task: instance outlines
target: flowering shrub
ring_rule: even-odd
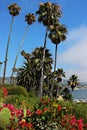
[[[66,114],[68,115],[63,116],[61,120],[61,125],[67,129],[65,130],[82,130],[87,129],[87,125],[83,123],[83,119],[76,120],[75,116],[71,115]]]
[[[8,127],[9,130],[12,128],[14,128],[11,130],[15,130],[18,129],[18,130],[26,128],[24,129],[28,130],[26,129],[30,130],[31,128],[32,127],[33,127],[32,123],[27,122],[27,120],[25,120],[24,115],[25,114],[26,114],[26,117],[31,115],[31,112],[28,110],[26,110],[26,113],[24,113],[24,110],[22,109],[17,109],[11,104],[3,104],[3,108],[8,108],[10,110],[11,116],[10,121],[11,121],[9,126]]]
[[[3,109],[4,108],[8,108],[10,111],[11,115],[10,120],[10,125],[6,128],[9,130],[22,130],[20,129],[29,130],[35,130],[39,129],[40,130],[45,129],[43,130],[47,129],[46,130],[52,129],[55,130],[55,129],[59,130],[61,128],[67,130],[85,130],[87,129],[87,125],[83,123],[83,119],[76,120],[75,116],[69,114],[69,115],[67,114],[63,116],[62,115],[59,121],[58,116],[58,115],[61,111],[62,113],[62,106],[58,104],[57,109],[56,107],[56,112],[54,115],[54,111],[52,107],[53,106],[47,107],[48,106],[48,105],[46,104],[44,105],[47,105],[47,106],[42,105],[43,106],[39,106],[40,104],[37,105],[32,112],[29,110],[24,111],[24,109],[19,109],[19,110],[15,108],[12,104],[3,104],[3,108],[1,109],[0,110],[1,112]]]
[[[0,121],[3,121],[4,119],[4,115],[7,115],[6,116],[6,120],[7,118],[9,122],[10,120],[10,123],[5,120],[6,124],[6,129],[11,130],[43,130],[87,130],[87,124],[84,123],[83,119],[79,119],[77,120],[75,116],[71,114],[67,113],[66,108],[65,108],[56,101],[52,101],[48,98],[41,98],[39,102],[36,104],[34,104],[32,111],[31,111],[25,107],[20,109],[18,109],[14,106],[11,104],[7,104],[3,103],[2,107],[0,107]],[[6,89],[2,87],[0,90],[1,90],[3,94],[2,93],[3,98],[7,96],[8,94],[7,90]],[[8,114],[6,114],[6,112],[11,112]],[[2,125],[1,123],[0,128],[2,128],[1,125]],[[5,128],[4,126],[3,128]],[[5,111],[5,114],[4,113]]]

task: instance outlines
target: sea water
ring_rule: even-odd
[[[72,93],[73,99],[78,100],[87,100],[87,89],[82,89],[84,90],[74,90]]]

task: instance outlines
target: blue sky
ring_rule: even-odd
[[[68,30],[67,39],[65,42],[59,44],[58,49],[58,57],[57,61],[58,67],[63,68],[66,74],[66,78],[69,78],[72,74],[76,74],[78,77],[80,81],[87,81],[87,55],[87,7],[87,0],[48,0],[51,2],[58,3],[61,7],[63,14],[61,19],[60,20],[62,24],[65,24]],[[9,49],[8,59],[6,76],[10,76],[11,74],[11,69],[12,69],[15,57],[15,53],[16,54],[20,43],[24,32],[27,25],[27,23],[25,23],[25,15],[29,13],[35,13],[38,9],[40,2],[47,2],[47,0],[13,0],[7,0],[9,1],[4,0],[0,2],[0,50],[0,61],[4,62],[6,47],[9,33],[9,29],[11,20],[11,15],[9,15],[8,8],[7,10],[8,5],[14,2],[18,4],[21,8],[21,10],[20,15],[15,17],[13,26],[10,44]],[[29,53],[35,49],[35,47],[43,46],[44,41],[45,31],[46,28],[41,24],[36,21],[35,23],[30,26],[25,40],[23,45],[22,50],[24,50]],[[47,48],[49,49],[53,56],[54,56],[55,44],[54,46],[48,38],[47,43]],[[19,55],[19,56],[16,68],[22,65],[23,63],[23,59],[21,55]],[[0,76],[4,75],[3,74],[3,70],[4,64],[2,64],[2,66],[0,68]]]

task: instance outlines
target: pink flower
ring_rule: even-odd
[[[78,121],[77,119],[78,130],[83,130],[83,119],[79,119]]]
[[[73,115],[71,118],[72,118],[70,122],[71,125],[75,125],[76,121],[76,119]]]

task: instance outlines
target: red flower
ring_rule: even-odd
[[[19,121],[19,126],[21,126],[23,128],[28,128],[28,130],[30,130],[33,126],[33,124],[31,123],[27,123],[25,119],[21,119],[23,120]]]
[[[4,108],[0,107],[0,111]]]
[[[27,126],[28,128],[32,128],[33,126],[33,124],[32,123],[28,123]]]
[[[83,119],[79,119],[78,121],[77,119],[78,130],[83,130]]]
[[[47,104],[47,102],[45,101],[42,103]]]
[[[46,107],[42,110],[47,111],[47,108]]]
[[[71,126],[72,125],[75,125],[76,121],[76,119],[73,115],[71,118],[72,118],[70,121]]]
[[[58,105],[58,111],[59,113],[62,109],[62,106],[60,105]]]
[[[3,97],[6,97],[8,94],[8,92],[7,88],[3,87],[1,87],[1,89],[3,93]]]
[[[42,114],[42,110],[38,109],[37,111],[36,109],[36,113],[37,115],[41,115]]]

